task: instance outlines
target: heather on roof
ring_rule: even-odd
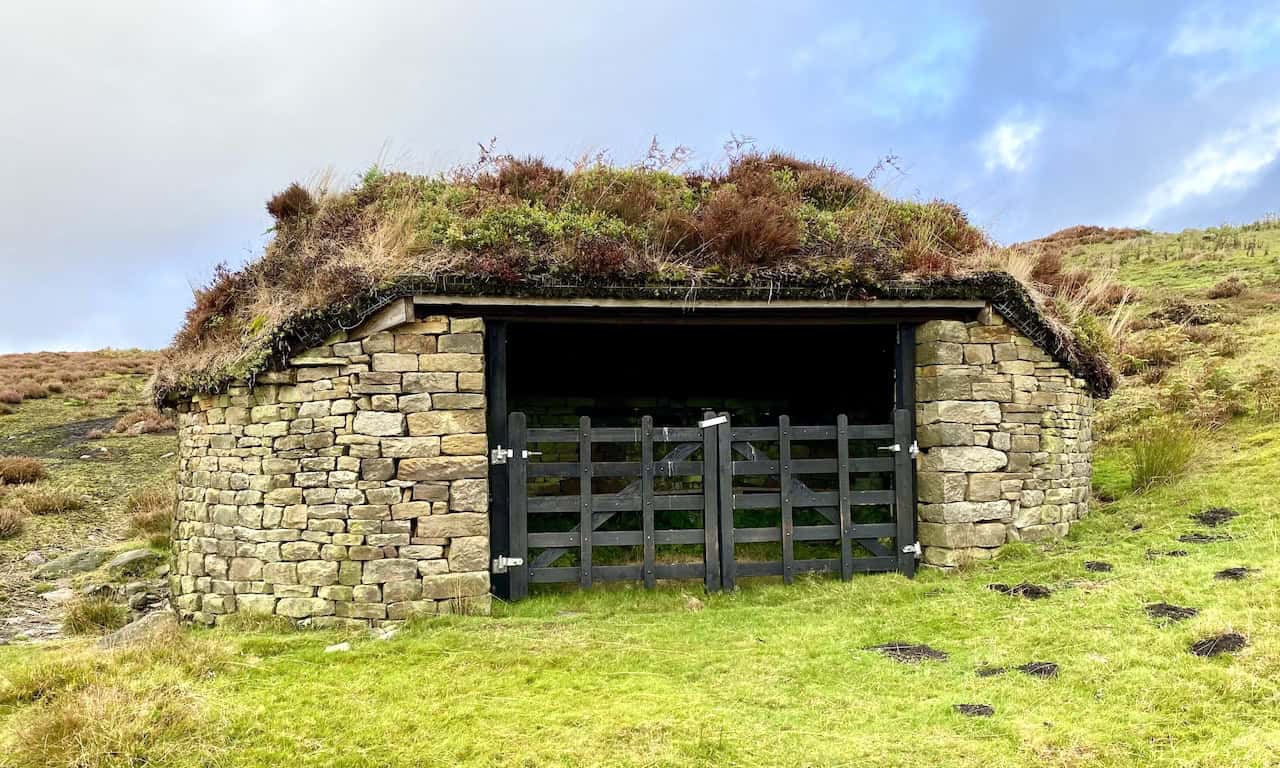
[[[952,203],[891,200],[866,181],[830,166],[776,154],[738,156],[716,171],[680,174],[666,169],[661,155],[642,165],[619,167],[596,161],[563,170],[538,159],[485,156],[480,162],[445,175],[426,177],[373,169],[352,190],[308,190],[294,183],[266,205],[275,220],[274,236],[260,259],[235,272],[221,267],[208,287],[201,289],[156,378],[157,396],[213,389],[263,369],[304,336],[298,329],[353,312],[411,282],[463,282],[474,292],[508,294],[577,287],[586,292],[612,288],[790,288],[830,295],[874,297],[983,270],[990,261],[991,243]],[[1066,357],[1078,356],[1068,335],[1057,332]]]

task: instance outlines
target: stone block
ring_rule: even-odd
[[[487,571],[489,567],[489,541],[487,536],[455,537],[450,543],[448,549],[448,562],[450,571],[456,573],[475,571]]]
[[[926,472],[922,471],[917,474],[917,490],[919,500],[924,503],[941,503],[964,500],[967,486],[965,473]]]
[[[1009,463],[1006,453],[989,448],[976,446],[944,446],[929,449],[923,456],[920,468],[925,471],[948,472],[994,472],[1003,468]]]
[[[471,513],[459,512],[418,518],[415,535],[420,538],[441,539],[469,536],[486,536],[488,532],[488,515],[483,513]]]
[[[435,481],[486,477],[488,462],[486,456],[442,456],[430,458],[407,458],[400,461],[398,472],[398,479],[404,481]]]
[[[354,416],[353,429],[357,434],[372,436],[397,436],[405,434],[405,415],[395,412],[361,411]]]
[[[967,424],[980,424],[995,425],[1002,421],[999,403],[987,401],[961,401],[948,400],[922,403],[919,409],[922,423],[929,424],[944,422]]]
[[[458,374],[453,372],[427,372],[423,373],[406,373],[403,377],[403,389],[405,393],[441,393],[456,392],[458,388]]]
[[[334,611],[334,605],[333,601],[318,598],[286,597],[279,600],[275,609],[277,614],[291,618],[308,618],[306,617],[332,615]]]
[[[446,335],[440,336],[438,342],[438,350],[442,353],[464,353],[481,354],[484,350],[484,336],[480,333],[453,333]]]
[[[417,561],[403,558],[387,558],[367,561],[364,565],[362,581],[367,584],[380,584],[388,582],[403,581],[417,578],[418,574]]]
[[[483,370],[483,355],[479,354],[455,353],[441,353],[439,354],[428,354],[419,356],[418,368],[412,369],[427,372],[478,372]]]
[[[254,594],[241,594],[236,597],[236,609],[238,613],[253,616],[268,616],[274,614],[277,601],[276,597],[272,595]]]
[[[968,475],[968,486],[965,498],[969,501],[994,501],[1002,498],[1002,490],[1001,485],[1004,475],[997,473],[976,473]]]
[[[436,599],[452,599],[474,597],[488,594],[489,588],[489,575],[487,571],[442,574],[424,577],[423,582],[422,597]]]
[[[443,410],[409,414],[407,418],[410,436],[428,436],[458,434],[474,434],[486,432],[486,413],[482,410]]]
[[[972,445],[974,441],[974,430],[972,425],[943,422],[922,425],[917,428],[917,438],[920,448],[929,448],[952,445],[959,446]]]
[[[398,410],[403,413],[407,414],[420,413],[432,410],[432,395],[427,393],[415,394],[403,395],[399,397]],[[445,395],[436,395],[442,397]]]
[[[483,455],[487,453],[488,447],[487,434],[453,434],[443,436],[440,440],[440,452],[446,455]]]
[[[941,341],[930,341],[918,344],[916,361],[918,365],[954,365],[963,363],[963,344]]]
[[[381,440],[381,455],[385,458],[428,458],[440,455],[441,451],[441,438],[437,436],[425,437],[391,438]]]
[[[435,336],[429,335],[405,333],[399,333],[394,336],[395,353],[426,354],[431,354],[437,352],[437,341]]]
[[[337,562],[324,560],[300,561],[297,566],[298,584],[312,586],[325,586],[337,583],[339,567]]]
[[[489,507],[488,486],[488,481],[484,479],[459,479],[451,482],[449,503],[450,509],[455,512],[487,512]]]
[[[372,371],[377,372],[417,372],[419,368],[419,360],[421,356],[417,354],[385,352],[372,354]]]

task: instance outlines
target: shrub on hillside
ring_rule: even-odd
[[[1247,383],[1248,390],[1253,394],[1255,410],[1261,417],[1273,417],[1280,416],[1280,368],[1273,366],[1265,366],[1254,373]]]
[[[1173,365],[1183,358],[1185,337],[1179,328],[1166,327],[1161,329],[1133,335],[1126,339],[1120,358],[1122,371],[1129,375],[1153,368],[1166,368]]]
[[[9,539],[13,538],[21,534],[25,525],[25,515],[18,510],[9,508],[0,508],[0,540]]]
[[[1195,453],[1197,436],[1193,430],[1173,421],[1158,421],[1135,432],[1129,448],[1133,485],[1136,490],[1143,490],[1175,479],[1185,471]]]
[[[101,634],[121,628],[128,623],[128,610],[123,606],[105,598],[95,597],[84,597],[71,602],[68,606],[63,621],[63,630],[70,635]]]
[[[1231,276],[1214,285],[1207,293],[1208,298],[1213,299],[1233,298],[1241,295],[1248,289],[1248,285],[1243,280],[1236,276]]]
[[[0,456],[0,485],[8,484],[13,485],[33,483],[46,477],[46,471],[43,465],[37,460],[32,458],[16,456]]]
[[[0,389],[0,403],[12,405],[20,404],[23,400],[23,394],[16,389],[12,388]]]

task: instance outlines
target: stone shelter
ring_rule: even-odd
[[[708,589],[734,588],[739,578],[892,570],[911,576],[920,565],[945,569],[992,557],[1006,542],[1060,537],[1088,513],[1094,399],[1111,390],[1110,372],[1049,317],[1027,286],[1005,273],[984,271],[917,279],[883,279],[859,288],[785,278],[696,287],[641,280],[496,280],[465,275],[423,275],[407,269],[373,288],[267,329],[237,331],[239,339],[264,339],[230,366],[203,359],[157,384],[157,401],[178,413],[179,446],[171,592],[181,619],[211,624],[235,613],[273,615],[318,625],[376,625],[439,612],[488,612],[492,596],[517,600],[539,585],[700,579]]]

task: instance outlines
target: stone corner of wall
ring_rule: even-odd
[[[433,316],[352,341],[343,334],[293,357],[287,369],[258,377],[254,387],[236,384],[223,393],[196,397],[179,409],[179,468],[170,583],[175,609],[183,621],[213,624],[235,614],[278,616],[319,627],[380,625],[430,613],[487,613],[490,605],[487,452],[482,319]]]
[[[922,452],[917,466],[918,528],[925,566],[949,569],[990,558],[1008,541],[1033,541],[1063,536],[1088,510],[1092,453],[1092,399],[1086,384],[990,311],[974,322],[937,320],[921,324],[916,339],[917,438]]]

